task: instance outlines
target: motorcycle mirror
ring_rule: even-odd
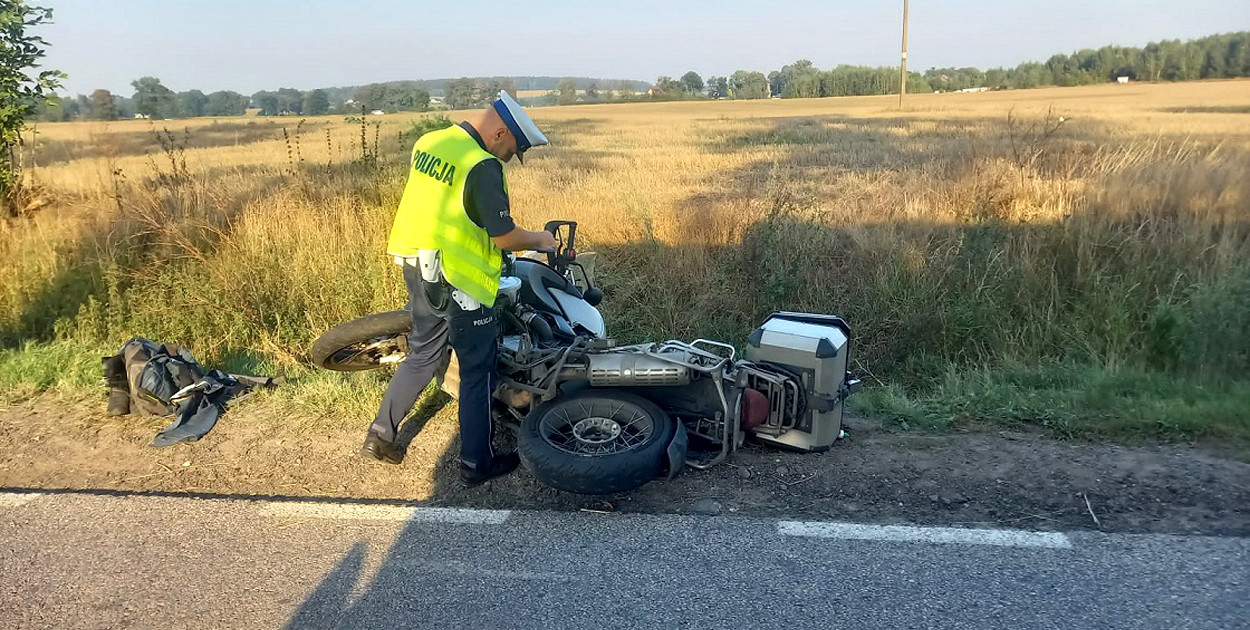
[[[591,306],[598,306],[601,302],[604,296],[602,290],[597,287],[593,287],[583,292],[583,299]]]

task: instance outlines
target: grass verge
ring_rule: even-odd
[[[0,403],[10,404],[45,392],[54,394],[85,395],[94,390],[103,391],[100,358],[107,353],[103,349],[65,342],[43,344],[28,342],[16,348],[0,348]]]
[[[914,428],[940,430],[983,424],[1041,428],[1056,438],[1111,439],[1121,441],[1220,441],[1244,451],[1250,448],[1250,383],[1209,381],[1195,375],[1173,375],[1129,369],[1116,370],[1090,366],[1055,364],[1036,366],[1015,364],[951,371],[925,385],[908,388],[897,385],[869,388],[852,399],[855,407],[867,415],[881,420],[885,426],[905,430]]]
[[[972,426],[996,426],[1040,429],[1057,439],[1103,439],[1116,441],[1221,442],[1241,452],[1250,452],[1250,383],[1208,381],[1196,376],[1063,364],[1036,366],[1010,364],[951,371],[918,385],[870,385],[851,399],[851,408],[889,429],[943,431]],[[257,393],[248,403],[260,403],[268,411],[288,409],[292,417],[321,426],[365,426],[375,413],[391,376],[389,371],[338,373],[306,368],[286,372],[287,382],[273,392]],[[0,350],[0,403],[14,404],[43,392],[105,405],[99,360],[108,350],[64,342],[44,344],[28,343],[18,349]],[[254,355],[231,355],[220,366],[227,371],[267,375],[277,373],[272,362]]]
[[[65,341],[44,344],[29,342],[18,348],[0,349],[0,404],[13,405],[39,395],[51,395],[98,406],[102,411],[106,402],[100,358],[115,352],[116,348],[97,347]],[[247,404],[261,403],[267,409],[290,409],[293,416],[325,425],[359,425],[363,429],[376,412],[390,377],[390,372],[381,370],[356,373],[337,373],[309,368],[300,367],[285,371],[286,383],[272,392],[258,392],[247,400]],[[281,373],[273,360],[251,353],[226,355],[219,363],[206,362],[206,367],[221,369],[226,372],[269,376]]]

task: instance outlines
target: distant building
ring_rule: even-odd
[[[1117,83],[1122,84],[1127,84],[1131,81],[1129,76],[1118,76],[1116,79]]]

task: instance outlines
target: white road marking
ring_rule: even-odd
[[[505,510],[484,510],[449,508],[402,507],[398,506],[313,502],[290,502],[280,501],[264,503],[260,511],[262,515],[271,517],[336,519],[341,520],[368,520],[496,525],[503,524],[512,513]]]
[[[0,507],[15,508],[45,496],[43,493],[0,493]]]
[[[511,514],[510,510],[493,510],[450,508],[414,508],[414,512],[411,520],[421,522],[456,523],[490,525],[501,525],[507,521]]]
[[[1021,547],[1034,547],[1060,549],[1068,549],[1072,547],[1070,540],[1063,533],[1033,532],[1014,530],[971,529],[934,527],[882,526],[839,523],[790,521],[780,521],[777,526],[779,534],[790,536],[844,539],[955,544],[970,544]]]

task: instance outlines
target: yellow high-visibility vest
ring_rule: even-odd
[[[417,257],[421,250],[439,250],[443,275],[450,284],[488,306],[493,306],[499,285],[502,255],[485,230],[474,223],[467,215],[464,203],[465,181],[473,167],[485,160],[498,158],[483,149],[469,133],[457,124],[445,129],[424,134],[414,145],[408,180],[389,235],[387,250],[391,256],[404,258]]]

